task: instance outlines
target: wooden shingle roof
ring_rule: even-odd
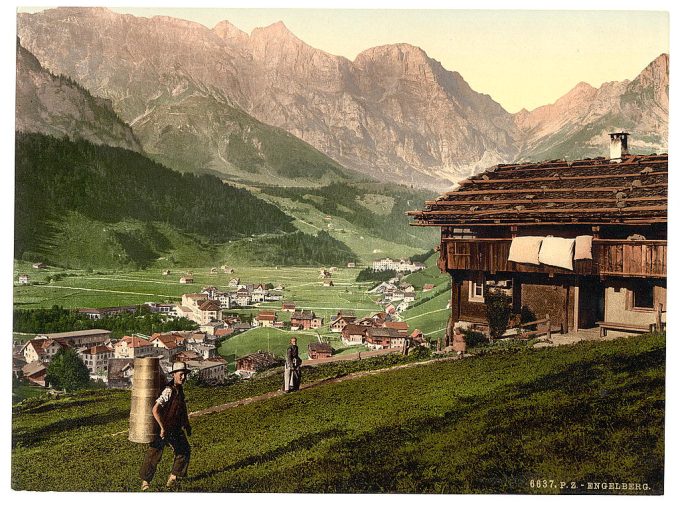
[[[559,160],[537,163],[499,165],[491,170],[459,182],[459,188],[426,203],[425,210],[407,212],[415,218],[411,224],[419,226],[486,226],[536,224],[594,224],[621,223],[642,224],[667,222],[668,172],[668,154],[627,155],[619,162],[603,158],[568,161]]]

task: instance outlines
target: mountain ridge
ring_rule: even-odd
[[[43,67],[35,56],[23,47],[17,38],[16,93],[15,130],[26,132],[37,132],[62,138],[82,138],[95,143],[128,149],[138,152],[143,152],[141,145],[130,127],[121,120],[114,111],[110,100],[93,96],[90,92],[68,77],[55,75]]]
[[[210,29],[199,24],[170,22],[161,17],[141,18],[73,9],[53,9],[36,14],[19,14],[19,33],[25,35],[41,60],[78,79],[97,94],[111,99],[117,112],[129,122],[144,114],[169,82],[187,77],[221,97],[225,104],[241,110],[266,125],[278,127],[316,148],[343,166],[380,179],[439,190],[468,175],[498,163],[524,159],[603,155],[607,131],[631,129],[633,147],[649,151],[663,150],[667,144],[667,66],[656,66],[639,79],[605,84],[596,89],[581,83],[553,104],[511,114],[488,95],[474,91],[457,71],[449,71],[420,48],[405,43],[367,48],[352,61],[311,47],[280,22],[245,33],[224,19]],[[212,161],[210,170],[227,175],[233,170],[220,157],[219,143],[203,148]],[[145,147],[163,134],[163,129],[174,124],[168,112],[153,118],[158,127],[153,136],[139,135]],[[96,42],[92,55],[74,50],[72,40],[76,36]],[[646,106],[654,109],[652,120],[643,118]],[[134,97],[125,94],[130,87],[138,90]],[[120,76],[130,76],[129,82],[121,83]],[[166,146],[177,146],[171,137]]]

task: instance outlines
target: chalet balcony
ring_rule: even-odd
[[[592,260],[574,260],[574,271],[551,266],[517,263],[508,261],[511,239],[460,239],[443,237],[439,263],[441,270],[457,270],[480,271],[491,273],[515,272],[557,274],[566,274],[633,277],[656,277],[665,278],[667,274],[667,240],[645,240],[637,241],[629,240],[593,239]]]

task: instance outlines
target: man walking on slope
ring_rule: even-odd
[[[290,340],[290,346],[287,348],[284,372],[284,391],[286,393],[299,390],[301,374],[301,359],[299,356],[296,337],[292,337]]]
[[[184,362],[175,362],[171,372],[173,379],[164,389],[154,405],[152,411],[154,417],[160,428],[159,432],[149,446],[140,471],[142,482],[141,490],[148,491],[165,446],[170,445],[174,452],[174,461],[171,473],[165,486],[170,487],[176,486],[177,478],[186,477],[190,455],[190,447],[184,432],[191,437],[191,430],[188,418],[188,413],[182,386],[185,381],[189,371]]]

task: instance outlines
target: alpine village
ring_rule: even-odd
[[[368,48],[351,60],[309,46],[280,22],[247,33],[225,20],[213,26],[163,15],[144,17],[102,8],[37,8],[17,14],[11,488],[16,491],[136,492],[156,492],[431,493],[657,495],[664,494],[665,350],[667,316],[668,104],[668,53],[661,53],[629,79],[592,86],[574,78],[571,91],[550,104],[512,114],[418,47],[404,43]],[[186,395],[185,431],[158,436],[165,392]],[[148,477],[142,472],[165,442],[173,448],[155,457]]]

